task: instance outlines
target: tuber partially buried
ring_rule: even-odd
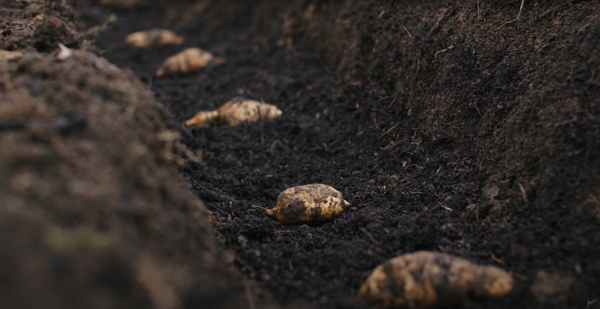
[[[224,125],[235,126],[247,121],[248,122],[254,122],[273,119],[281,116],[282,112],[276,106],[269,104],[252,100],[247,100],[240,98],[236,98],[221,106],[219,109],[212,111],[200,111],[193,117],[186,121],[186,126],[215,126]]]
[[[135,32],[130,34],[125,38],[125,42],[132,46],[137,48],[141,48],[158,47],[168,45],[181,45],[186,40],[182,37],[177,35],[173,32],[168,30],[160,29],[151,29],[151,30]]]
[[[514,281],[511,275],[496,267],[476,265],[465,259],[442,253],[420,251],[415,253],[407,254],[394,258],[375,268],[358,292],[358,297],[366,302],[379,308],[450,308],[457,307],[473,298],[495,298],[507,295],[513,288]]]
[[[327,185],[321,184],[310,184],[285,189],[279,196],[275,208],[266,211],[267,216],[286,224],[304,223],[320,221],[327,221],[337,217],[350,205],[343,197],[341,192]]]

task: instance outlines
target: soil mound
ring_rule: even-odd
[[[266,294],[253,294],[243,280],[233,282],[216,248],[224,248],[224,257],[286,307],[369,308],[354,297],[374,267],[398,255],[423,250],[449,253],[479,264],[495,265],[515,276],[516,290],[505,299],[469,303],[468,308],[575,308],[600,297],[600,230],[600,5],[595,1],[531,2],[431,1],[427,3],[382,1],[156,1],[132,10],[111,9],[92,1],[78,1],[74,11],[51,0],[43,5],[23,1],[2,7],[2,49],[23,51],[22,58],[0,62],[0,197],[0,246],[0,299],[10,307],[173,308],[228,308],[251,307]],[[352,206],[333,221],[308,225],[284,225],[265,216],[264,209],[273,207],[280,192],[288,187],[319,182],[340,190]],[[230,127],[186,128],[183,122],[200,110],[213,110],[236,96],[274,104],[284,112],[278,119]],[[175,78],[155,78],[155,71],[166,58],[188,47],[199,47],[227,60],[222,66]],[[186,38],[184,45],[138,50],[123,42],[127,33],[155,28],[167,28]],[[72,24],[75,14],[79,29],[100,48],[94,50],[129,73],[86,51],[93,49]],[[205,209],[186,189],[202,199],[216,221],[216,246]],[[77,51],[62,61],[55,56],[59,42]],[[187,184],[179,180],[178,166]]]
[[[122,71],[107,61],[85,50],[71,50],[71,55],[60,61],[55,55],[59,43],[76,48],[87,44],[74,29],[68,7],[59,6],[7,6],[0,9],[5,18],[2,38],[5,48],[21,51],[23,56],[14,60],[0,60],[0,245],[0,308],[176,308],[201,302],[215,308],[244,308],[239,295],[241,283],[232,283],[216,249],[206,209],[188,190],[177,169],[183,161],[183,147],[179,144],[177,131],[173,129],[171,116],[153,97],[150,91],[130,73]]]

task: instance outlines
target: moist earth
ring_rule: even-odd
[[[370,308],[354,296],[374,267],[398,255],[423,250],[449,253],[477,263],[497,266],[511,273],[517,282],[514,293],[500,300],[475,300],[467,308],[578,308],[600,297],[600,181],[599,177],[600,127],[600,7],[596,1],[427,2],[359,1],[239,1],[156,1],[145,7],[127,11],[106,7],[87,0],[74,3],[76,27],[91,44],[65,29],[39,33],[61,33],[72,46],[96,53],[138,78],[172,116],[172,129],[181,135],[183,157],[178,168],[192,191],[212,213],[216,242],[224,259],[260,288],[237,287],[217,289],[216,298],[226,295],[243,296],[247,305],[272,297],[281,307]],[[265,216],[264,209],[274,207],[279,193],[288,187],[321,182],[340,190],[352,206],[333,221],[304,225],[284,225]],[[277,105],[284,115],[273,120],[230,127],[186,128],[183,123],[200,110],[213,110],[233,98],[240,96]],[[155,72],[166,58],[188,47],[199,47],[227,60],[225,64],[199,73],[175,78],[155,78]],[[159,27],[169,29],[186,38],[185,45],[136,50],[123,42],[127,33]],[[171,236],[192,237],[198,232],[190,228],[162,231],[163,239],[145,233],[146,241],[159,244],[167,242],[180,258],[193,260],[197,253],[184,250],[184,242],[171,242]],[[203,284],[176,286],[183,307],[191,308],[202,303]],[[35,35],[25,41],[3,36],[4,48],[50,53]],[[186,221],[189,210],[178,208],[177,219]],[[132,124],[126,129],[146,132],[151,129]],[[43,41],[56,42],[58,35],[48,35]],[[120,143],[115,149],[128,149]]]

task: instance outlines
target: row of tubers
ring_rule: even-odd
[[[186,126],[190,127],[197,126],[219,126],[223,125],[234,126],[238,125],[244,122],[253,122],[269,120],[281,116],[282,111],[273,105],[252,100],[246,100],[239,98],[236,98],[226,103],[216,110],[210,111],[200,111],[193,117],[185,122]],[[225,64],[225,58],[215,57],[210,53],[199,48],[192,47],[184,50],[172,56],[168,57],[156,72],[156,77],[173,76],[198,72],[204,69]],[[180,45],[184,43],[185,39],[171,31],[162,29],[151,29],[151,30],[135,32],[130,34],[125,38],[125,42],[135,48],[150,48],[171,45]]]
[[[198,72],[208,67],[218,65],[225,63],[225,59],[215,57],[210,53],[198,48],[192,47],[184,50],[172,56],[168,57],[156,72],[156,77],[173,76]],[[135,32],[130,34],[125,38],[125,42],[136,48],[151,48],[172,45],[176,46],[181,45],[185,42],[185,38],[177,35],[172,31],[161,29],[151,29],[151,30]]]
[[[422,309],[437,308],[456,308],[473,299],[496,298],[509,294],[513,289],[514,281],[511,275],[497,267],[476,265],[465,259],[442,253],[420,251],[394,258],[375,268],[358,292],[358,298],[378,308],[418,308]],[[287,189],[280,193],[275,207],[266,211],[266,215],[285,224],[294,224],[327,221],[337,217],[350,205],[338,190],[323,184],[310,184]]]
[[[458,307],[472,299],[503,297],[512,291],[514,283],[512,276],[497,267],[476,265],[465,259],[442,253],[419,251],[394,258],[375,268],[360,289],[356,297],[378,308],[424,308]],[[264,211],[267,216],[285,224],[296,224],[328,221],[337,217],[351,205],[343,197],[341,192],[327,185],[321,184],[310,184],[286,189],[279,195],[275,208]],[[242,123],[273,119],[279,117],[282,113],[276,106],[261,102],[239,98],[235,98],[214,111],[201,111],[185,122],[186,126],[212,126],[227,125],[234,126]],[[224,63],[224,59],[215,57],[210,53],[198,48],[189,48],[168,58],[156,72],[157,77],[197,72],[211,66]],[[154,29],[129,34],[124,41],[136,48],[145,48],[183,44],[185,39],[168,30]]]

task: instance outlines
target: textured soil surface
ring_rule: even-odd
[[[134,75],[123,71],[84,47],[89,45],[75,29],[72,10],[67,6],[3,2],[0,11],[2,15],[2,42],[5,49],[23,52],[20,58],[0,62],[0,308],[176,308],[196,303],[198,298],[215,308],[243,308],[240,281],[229,280],[227,269],[217,252],[209,218],[203,204],[190,193],[177,168],[185,158],[170,115]],[[58,59],[57,54],[59,42],[75,49],[69,57]]]
[[[117,12],[118,21],[101,33],[96,42],[111,62],[131,70],[147,84],[180,124],[200,110],[214,109],[233,97],[242,96],[275,104],[283,110],[283,116],[273,121],[230,127],[189,129],[179,126],[186,146],[202,153],[203,163],[186,165],[183,172],[194,193],[205,202],[217,221],[216,235],[221,245],[235,255],[235,265],[248,277],[256,280],[282,304],[302,302],[321,308],[362,308],[353,296],[373,267],[392,257],[420,249],[452,253],[478,263],[493,264],[511,272],[519,282],[516,291],[504,300],[470,304],[474,307],[516,307],[577,306],[595,298],[600,284],[599,178],[600,54],[600,14],[596,3],[527,2],[518,19],[519,3],[515,1],[500,5],[435,1],[427,5],[366,1],[324,2],[296,1],[288,5],[263,3],[251,5],[226,1],[222,3],[202,2],[193,6],[184,2],[166,9],[158,5],[131,12]],[[266,217],[258,206],[273,207],[280,191],[291,186],[318,182],[328,184],[340,190],[353,207],[333,222],[315,225],[286,226]],[[200,47],[228,60],[224,66],[180,79],[156,79],[152,75],[166,57],[190,46]],[[122,41],[127,33],[154,27],[170,28],[186,38],[185,46],[136,51]]]
[[[500,300],[475,300],[464,305],[469,308],[584,308],[589,300],[600,299],[600,5],[595,1],[506,1],[494,3],[483,1],[430,1],[426,5],[416,1],[288,1],[215,1],[157,1],[133,10],[114,9],[89,0],[74,3],[77,34],[66,28],[43,39],[35,35],[19,40],[3,35],[4,49],[51,53],[56,42],[97,53],[138,78],[135,87],[146,87],[174,118],[173,127],[188,150],[178,166],[193,192],[213,214],[216,243],[224,253],[216,256],[213,247],[204,251],[238,269],[244,278],[252,280],[261,291],[255,292],[240,280],[229,288],[206,289],[203,284],[169,284],[181,301],[149,296],[156,308],[195,308],[212,300],[211,307],[236,307],[237,295],[251,308],[272,297],[283,308],[370,308],[354,296],[374,267],[393,257],[420,250],[449,253],[482,264],[494,265],[511,273],[517,282],[514,292]],[[323,182],[341,191],[352,207],[331,222],[306,225],[284,225],[265,216],[263,208],[273,208],[280,192],[290,186]],[[186,128],[183,123],[200,110],[214,109],[234,97],[262,100],[280,107],[284,115],[274,120],[231,127]],[[188,273],[190,283],[204,270],[189,260],[199,253],[190,249],[189,238],[197,232],[186,218],[193,211],[178,206],[178,211],[164,216],[181,220],[153,227],[161,234],[142,233],[144,241],[170,246],[159,252],[196,270]],[[187,47],[200,47],[226,59],[227,63],[193,75],[157,79],[154,72],[167,57]],[[187,38],[184,45],[136,50],[122,40],[128,33],[159,27],[170,29]],[[167,177],[163,182],[151,183],[140,196],[160,195],[155,186],[170,184]],[[164,130],[128,124],[142,134]],[[128,147],[118,143],[107,148],[116,153]],[[110,86],[100,97],[110,96],[112,87],[133,87],[123,84]],[[217,285],[228,283],[226,277],[212,276]],[[22,63],[8,72],[28,72]],[[148,182],[156,175],[142,169]],[[154,259],[149,269],[162,268]],[[144,282],[140,291],[153,290]],[[161,165],[176,166],[167,158]],[[141,244],[141,240],[133,238],[129,244]],[[233,298],[224,304],[216,300]]]

